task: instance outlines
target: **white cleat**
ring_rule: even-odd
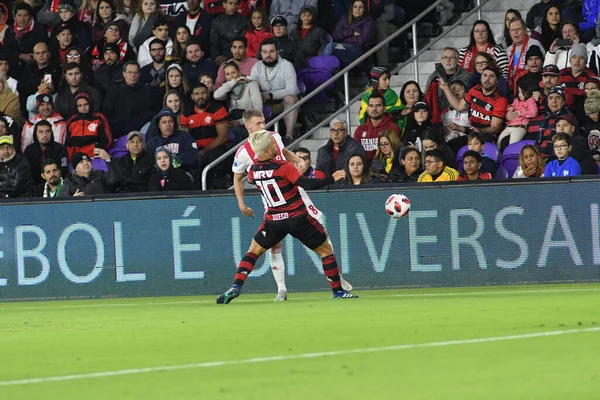
[[[276,297],[275,297],[274,301],[278,302],[279,301],[286,301],[287,299],[287,291],[285,290],[279,290]]]
[[[353,290],[353,286],[347,281],[342,277],[340,275],[341,284],[342,288],[347,291],[350,292]]]

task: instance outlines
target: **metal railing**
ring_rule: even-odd
[[[362,98],[363,92],[350,100],[348,72],[355,67],[407,30],[411,27],[413,36],[413,53],[415,54],[391,72],[394,73],[402,69],[411,63],[414,63],[415,80],[419,82],[418,69],[418,57],[476,12],[478,13],[478,19],[481,19],[481,8],[491,0],[487,0],[482,3],[482,0],[476,0],[477,6],[475,7],[434,40],[428,44],[419,52],[417,48],[417,23],[433,10],[440,4],[442,0],[436,0],[434,3],[383,41],[374,46],[360,57],[315,89],[301,99],[292,107],[286,110],[267,123],[265,128],[268,129],[276,124],[292,111],[304,104],[342,76],[344,77],[345,105],[302,136],[293,141],[288,147],[291,147],[303,140],[308,138],[313,135],[316,131],[327,124],[339,114],[345,111],[348,125],[350,128],[350,107],[353,103]],[[202,173],[201,180],[203,190],[207,190],[207,180],[208,172],[234,153],[241,146],[246,142],[247,139],[234,146],[222,155],[205,167]]]

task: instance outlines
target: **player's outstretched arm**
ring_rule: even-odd
[[[283,147],[282,152],[286,160],[291,162],[294,164],[301,174],[304,174],[306,171],[305,165],[301,158],[297,156],[285,148],[284,149]]]
[[[345,178],[346,175],[344,170],[340,170],[333,173],[333,175],[325,178],[317,179],[313,179],[302,176],[296,181],[297,185],[307,190],[312,190],[319,189],[332,184],[336,181],[340,180]]]
[[[245,205],[244,196],[243,178],[243,174],[234,173],[234,178],[233,182],[235,194],[238,201],[238,205],[241,212],[246,216],[255,217],[253,210]]]

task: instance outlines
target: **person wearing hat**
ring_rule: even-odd
[[[371,86],[367,90],[361,101],[361,106],[358,117],[361,124],[366,123],[367,118],[368,101],[372,93],[378,93],[383,95],[385,100],[385,112],[390,114],[401,112],[404,108],[396,92],[390,87],[390,80],[391,76],[390,71],[382,67],[372,67],[369,77]]]
[[[0,136],[0,198],[8,198],[31,197],[32,185],[32,180],[31,171],[28,162],[24,156],[16,152],[12,136],[8,135]]]
[[[366,154],[367,165],[365,165],[365,170],[369,169],[371,161],[375,155],[378,145],[378,138],[380,133],[388,129],[392,130],[400,139],[400,132],[398,127],[391,115],[385,113],[385,97],[381,94],[377,92],[371,95],[368,101],[367,112],[367,118],[365,122],[357,127],[353,135],[354,140],[362,145]],[[417,106],[421,103],[417,103],[413,109],[416,114]]]
[[[545,65],[542,70],[542,84],[541,88],[544,96],[547,96],[550,90],[554,87],[560,85],[560,73],[559,68],[555,65]]]
[[[21,148],[24,152],[30,144],[34,143],[35,139],[35,127],[38,122],[43,121],[47,121],[51,126],[53,134],[53,141],[57,143],[64,144],[66,139],[66,122],[64,118],[54,110],[54,103],[53,96],[46,94],[41,94],[36,97],[36,108],[38,112],[35,116],[26,121],[23,127],[21,135]]]
[[[98,147],[104,149],[108,149],[112,146],[113,140],[108,122],[102,113],[92,111],[94,106],[92,97],[87,92],[81,92],[76,95],[75,100],[77,111],[67,122],[67,136],[65,144],[69,155],[71,159],[75,153],[80,152],[86,154],[90,157],[94,157],[94,149]]]
[[[144,192],[148,190],[148,184],[154,170],[154,158],[144,148],[144,135],[136,130],[128,133],[126,145],[127,153],[121,157],[112,160],[115,167],[117,167],[119,177],[119,181],[116,187],[116,192],[121,193]],[[104,158],[108,156],[103,149],[98,149],[99,157]]]
[[[296,51],[295,44],[289,37],[287,27],[288,22],[285,17],[281,15],[277,15],[271,19],[271,28],[273,32],[273,38],[275,41],[281,57],[290,62],[294,64],[296,57]]]
[[[239,0],[223,0],[225,12],[217,16],[213,21],[211,27],[210,36],[211,50],[210,54],[215,63],[219,65],[231,58],[231,54],[230,50],[233,39],[241,35],[243,36],[249,25],[247,18],[238,13],[240,2]]]
[[[585,95],[583,88],[585,82],[590,78],[596,76],[591,70],[587,68],[587,56],[586,45],[579,43],[572,47],[570,54],[570,67],[560,70],[560,82],[562,87],[573,96],[576,102],[583,98]]]
[[[541,154],[543,158],[547,158],[553,155],[552,142],[552,138],[556,133],[556,124],[559,118],[566,114],[570,114],[566,104],[564,88],[557,86],[550,90],[546,99],[546,113],[542,118],[538,118],[531,120],[528,126],[528,132],[523,139],[528,140],[536,140]]]
[[[270,20],[280,15],[284,17],[287,21],[287,31],[289,34],[296,29],[302,10],[307,6],[311,6],[316,9],[318,3],[317,0],[272,0],[270,7]],[[316,22],[316,14],[315,12],[314,17]]]
[[[62,176],[67,176],[68,170],[68,156],[65,146],[54,140],[53,126],[48,120],[40,120],[34,125],[33,132],[33,143],[29,145],[25,148],[23,153],[28,161],[33,176],[32,181],[35,186],[43,182],[42,173],[42,161],[48,158],[56,160],[62,171]]]
[[[95,87],[100,91],[101,95],[105,98],[110,89],[124,83],[123,70],[123,65],[120,60],[119,55],[120,50],[118,45],[114,43],[108,43],[104,46],[103,57],[104,61],[94,74]]]
[[[317,16],[317,11],[315,7],[308,5],[302,8],[298,19],[296,28],[289,31],[289,37],[295,43],[296,49],[296,59],[294,63],[296,70],[306,67],[306,62],[309,58],[317,56],[323,51],[324,47],[328,42],[326,32],[321,28],[315,25]]]
[[[183,12],[177,15],[172,25],[173,28],[171,33],[172,39],[175,39],[174,35],[179,27],[186,26],[190,29],[191,36],[201,44],[206,51],[209,47],[210,33],[213,20],[214,17],[203,8],[201,6],[201,0],[186,0],[188,12]]]
[[[109,156],[105,160],[108,171],[94,170],[92,164],[92,156],[82,152],[76,152],[71,156],[71,161],[73,172],[70,176],[63,180],[63,184],[59,192],[59,197],[64,197],[94,195],[109,193],[114,193],[114,189],[119,181],[119,175]]]
[[[73,0],[60,0],[58,7],[58,12],[59,20],[56,24],[52,24],[54,27],[50,35],[50,41],[54,43],[59,27],[63,26],[67,26],[70,30],[73,36],[73,42],[83,49],[87,49],[92,43],[91,35],[89,25],[79,20],[78,15],[78,10],[79,6],[75,4]],[[46,3],[46,5],[59,2],[54,0]],[[40,19],[40,13],[36,18]]]
[[[232,58],[219,66],[215,83],[213,88],[216,92],[225,82],[224,65],[231,62],[236,63],[239,68],[239,70],[242,75],[249,76],[253,67],[259,60],[254,57],[246,57],[247,40],[245,36],[240,36],[233,39],[231,47]]]
[[[459,101],[454,95],[444,80],[439,80],[439,86],[443,90],[446,97],[454,109],[458,111],[463,111],[470,108],[470,119],[471,127],[468,131],[474,131],[480,134],[485,142],[496,142],[498,134],[500,133],[505,121],[508,100],[499,93],[497,86],[498,81],[501,74],[497,68],[489,66],[482,71],[481,78],[481,83],[470,89],[465,96],[465,98]]]
[[[581,43],[579,25],[569,20],[564,20],[559,27],[560,37],[563,41],[567,40],[571,42],[560,47],[558,44],[559,39],[554,40],[545,56],[544,65],[548,65],[550,64],[557,65],[561,69],[569,67],[570,55],[572,46]],[[585,46],[590,60],[595,57],[589,57],[593,52]]]
[[[590,150],[597,152],[600,152],[600,87],[596,87],[585,91],[587,94],[584,104],[584,114],[583,118],[578,118],[579,121],[582,121],[582,131],[584,138],[587,138],[587,142]]]
[[[527,50],[526,57],[526,62],[527,68],[516,73],[514,81],[513,95],[517,98],[518,92],[518,87],[520,79],[526,79],[538,85],[542,80],[542,71],[544,55],[540,47],[533,45]]]

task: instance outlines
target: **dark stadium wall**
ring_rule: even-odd
[[[417,187],[354,191],[334,190],[310,194],[313,201],[326,215],[326,222],[342,272],[356,289],[429,286],[500,285],[526,283],[586,282],[600,280],[600,234],[597,182],[575,181],[562,183],[546,181],[542,183],[516,185]],[[261,220],[240,216],[235,196],[135,200],[98,200],[85,202],[63,202],[0,206],[0,300],[189,295],[217,294],[230,285],[238,262],[245,252]],[[328,285],[321,271],[319,258],[289,236],[284,242],[284,259],[286,263],[289,289],[294,292],[328,290]],[[276,287],[267,262],[262,258],[244,288],[245,292],[274,292]],[[409,216],[400,220],[390,219],[385,212],[384,203],[389,194],[404,193],[413,203]],[[248,194],[247,202],[258,214],[263,207],[257,194]]]

